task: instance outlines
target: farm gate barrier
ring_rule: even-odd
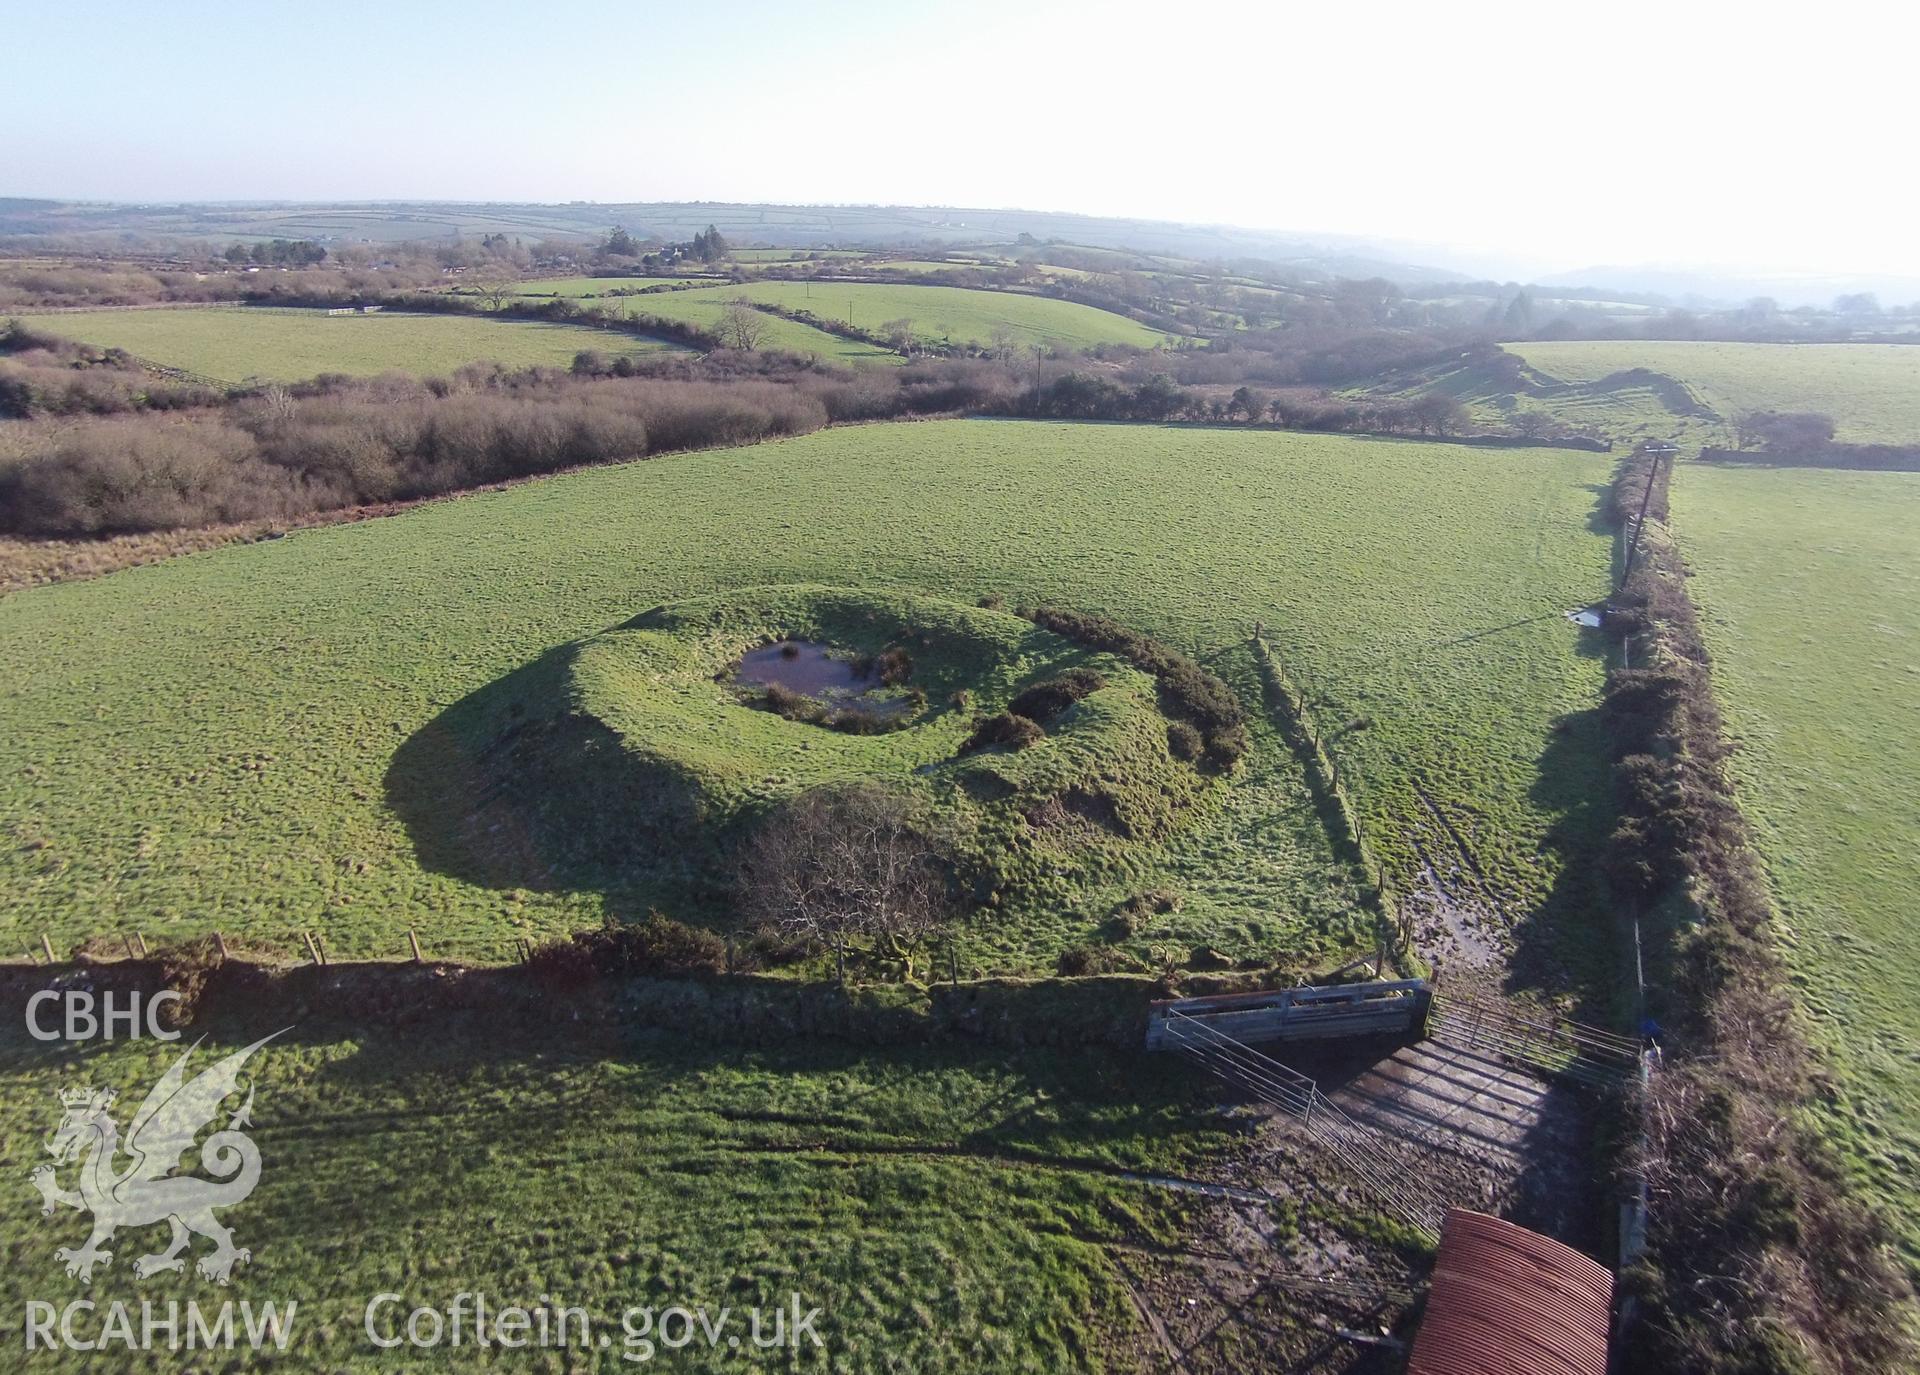
[[[1253,1095],[1256,1099],[1300,1121],[1314,1141],[1327,1148],[1356,1179],[1430,1244],[1438,1241],[1441,1217],[1436,1207],[1399,1186],[1390,1168],[1374,1160],[1378,1150],[1374,1137],[1319,1091],[1313,1080],[1250,1047],[1215,1026],[1210,1018],[1190,1016],[1174,1007],[1156,1013],[1154,1047],[1178,1052],[1218,1078]]]
[[[1546,1013],[1528,1013],[1472,993],[1443,988],[1424,979],[1384,980],[1161,1001],[1151,1004],[1146,1040],[1148,1050],[1166,1048],[1177,1024],[1201,1023],[1241,1044],[1366,1036],[1402,1036],[1412,1040],[1432,1040],[1458,1049],[1505,1060],[1551,1077],[1564,1077],[1588,1088],[1607,1089],[1631,1082],[1640,1075],[1642,1044],[1636,1039]]]
[[[1259,1042],[1355,1036],[1422,1034],[1432,997],[1432,986],[1426,980],[1412,979],[1323,986],[1306,986],[1262,992],[1159,1001],[1151,1005],[1146,1043],[1148,1049],[1163,1048],[1177,1019],[1200,1022],[1244,1044]]]
[[[1485,998],[1440,989],[1423,979],[1367,982],[1154,1002],[1149,1013],[1146,1048],[1178,1052],[1213,1075],[1298,1121],[1386,1206],[1429,1240],[1437,1239],[1440,1221],[1437,1207],[1402,1188],[1373,1131],[1357,1124],[1319,1090],[1314,1080],[1254,1048],[1253,1044],[1374,1036],[1424,1040],[1499,1059],[1592,1090],[1610,1090],[1638,1081],[1643,1073],[1643,1047],[1635,1039],[1562,1018],[1521,1012]]]

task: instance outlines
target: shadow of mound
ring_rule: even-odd
[[[711,835],[696,845],[707,817],[697,784],[667,766],[639,757],[605,724],[570,707],[568,679],[579,645],[565,645],[487,685],[445,709],[399,746],[384,777],[385,800],[405,825],[420,864],[430,871],[495,889],[614,892],[699,881],[691,856],[711,846]]]

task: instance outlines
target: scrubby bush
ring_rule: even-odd
[[[760,700],[768,709],[788,720],[815,725],[853,735],[877,735],[904,728],[913,722],[912,711],[882,710],[858,703],[838,705],[808,696],[778,683],[771,683],[761,693]],[[925,704],[924,694],[915,692],[909,699],[915,707]]]
[[[889,686],[900,686],[906,683],[913,671],[913,660],[908,651],[898,646],[886,650],[874,658],[866,670],[877,676],[882,684]]]
[[[1205,740],[1198,729],[1186,721],[1173,721],[1168,724],[1167,734],[1168,748],[1171,756],[1186,762],[1197,762],[1205,752]]]
[[[1116,906],[1109,917],[1108,928],[1111,939],[1123,939],[1133,936],[1155,916],[1165,915],[1178,910],[1181,903],[1180,895],[1174,890],[1161,888],[1149,890],[1131,896]]]
[[[1080,977],[1112,973],[1135,968],[1137,963],[1122,952],[1107,946],[1082,944],[1065,948],[1057,958],[1056,967],[1058,975],[1069,977]]]
[[[1045,738],[1045,732],[1039,724],[1028,718],[1011,712],[1003,712],[980,720],[960,749],[962,754],[993,747],[1002,747],[1014,750],[1024,749]]]
[[[1010,712],[1037,722],[1045,722],[1060,714],[1070,706],[1106,686],[1104,677],[1092,669],[1076,668],[1056,677],[1031,685],[1016,696],[1009,705]]]
[[[726,939],[712,931],[691,926],[653,911],[644,920],[632,924],[611,920],[600,927],[578,931],[568,941],[552,943],[535,949],[533,962],[536,971],[568,982],[586,976],[608,977],[713,975],[726,971],[728,954]]]
[[[283,514],[300,503],[286,476],[261,463],[250,435],[218,422],[157,426],[123,418],[76,426],[52,437],[47,451],[0,471],[0,523],[11,532],[29,535],[96,534],[167,529],[183,525],[242,520]]]

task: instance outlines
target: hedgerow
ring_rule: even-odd
[[[1902,1312],[1913,1293],[1892,1256],[1887,1226],[1849,1193],[1831,1149],[1803,1119],[1818,1074],[1777,946],[1770,897],[1725,768],[1728,749],[1682,561],[1665,536],[1666,483],[1655,483],[1643,562],[1628,581],[1624,599],[1655,643],[1650,667],[1611,672],[1605,697],[1620,818],[1603,863],[1616,894],[1652,929],[1648,1008],[1665,1031],[1665,1058],[1642,1103],[1643,1142],[1634,1162],[1650,1195],[1647,1248],[1621,1279],[1638,1304],[1638,1320],[1624,1347],[1630,1371],[1764,1375],[1907,1370],[1915,1354]],[[1638,455],[1620,468],[1611,500],[1616,519],[1635,515],[1650,461]]]

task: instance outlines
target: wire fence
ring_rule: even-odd
[[[488,936],[471,936],[406,928],[377,941],[351,938],[339,942],[317,928],[263,936],[252,932],[230,935],[218,930],[150,942],[142,930],[132,929],[95,934],[74,942],[56,943],[50,933],[21,937],[16,951],[0,950],[0,964],[44,967],[77,963],[100,964],[149,961],[208,953],[265,965],[397,964],[424,963],[500,968],[526,962],[541,946],[564,937],[559,933],[505,933]]]

